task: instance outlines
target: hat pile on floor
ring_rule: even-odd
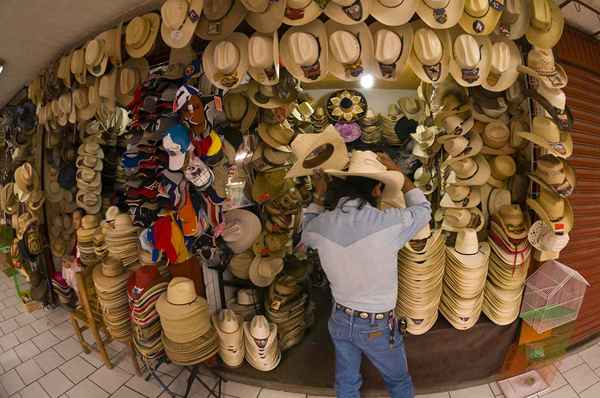
[[[96,266],[93,271],[93,279],[99,301],[103,311],[103,318],[106,326],[111,337],[117,340],[124,340],[129,338],[131,330],[130,325],[130,317],[127,293],[127,282],[130,276],[130,272],[123,267],[121,261],[115,257],[108,256],[104,261]]]
[[[512,323],[518,316],[523,292],[531,257],[531,246],[528,241],[529,223],[521,209],[518,205],[504,205],[496,212],[491,221],[488,236],[488,241],[491,248],[488,276],[485,288],[483,307],[483,311],[490,320],[499,325],[506,325]]]
[[[226,366],[233,368],[239,367],[243,363],[245,354],[244,339],[243,319],[230,309],[223,309],[213,314],[211,320],[219,338],[219,355]]]
[[[164,355],[164,347],[161,338],[161,333],[162,329],[158,313],[155,306],[157,301],[160,296],[167,288],[168,283],[160,274],[156,266],[142,266],[131,273],[127,286],[127,291],[131,313],[132,331],[134,343],[137,351],[144,357],[148,359],[156,359]]]
[[[281,353],[278,342],[278,328],[276,324],[269,322],[263,315],[257,315],[249,322],[245,322],[243,327],[244,331],[245,359],[251,366],[260,371],[269,371],[277,367],[281,359]]]
[[[103,168],[103,163],[104,153],[99,143],[89,140],[80,145],[78,152],[76,182],[77,180],[77,192],[76,199],[77,205],[85,210],[87,214],[99,214],[102,206],[102,189],[101,172]]]
[[[444,240],[441,229],[430,230],[428,225],[424,231],[416,236],[403,247],[398,254],[398,299],[396,307],[396,314],[400,317],[407,317],[407,331],[414,335],[422,334],[428,331],[436,322],[438,315],[438,309],[442,292],[442,284],[446,259]]]
[[[159,314],[162,327],[162,341],[167,355],[172,362],[182,366],[197,364],[204,361],[217,353],[219,349],[219,342],[217,334],[211,324],[208,307],[206,300],[196,294],[194,283],[190,278],[176,277],[170,281],[166,292],[162,293],[156,303],[156,309]]]
[[[108,225],[105,238],[108,245],[108,251],[110,255],[120,259],[123,263],[124,267],[134,269],[139,265],[138,252],[138,242],[139,228],[133,225],[132,220],[129,214],[119,212],[117,208],[112,207],[107,210],[107,216],[106,220]]]
[[[96,254],[94,243],[94,236],[99,229],[100,223],[98,215],[86,215],[82,218],[80,227],[77,231],[77,243],[81,262],[87,266],[94,266],[100,262]]]

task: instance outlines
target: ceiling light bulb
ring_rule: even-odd
[[[369,74],[365,74],[360,78],[360,82],[361,86],[362,87],[366,89],[372,88],[374,85],[374,79],[373,75]]]

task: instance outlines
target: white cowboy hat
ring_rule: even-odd
[[[445,80],[449,72],[449,67],[452,51],[452,46],[449,32],[445,30],[434,30],[425,26],[422,22],[418,21],[412,23],[414,33],[413,40],[413,47],[409,59],[409,65],[418,77],[423,81],[429,83],[438,83]]]
[[[496,29],[496,33],[505,37],[512,41],[521,38],[527,31],[529,27],[529,19],[530,13],[529,6],[529,2],[525,0],[505,0],[505,7]]]
[[[241,209],[234,209],[229,211],[225,212],[224,217],[225,228],[222,234],[223,239],[234,253],[239,254],[249,249],[258,237],[262,228],[259,218],[253,213],[249,211]]]
[[[288,25],[293,26],[299,26],[308,24],[318,18],[322,11],[320,6],[315,0],[287,0],[286,7],[284,13],[283,22]]]
[[[370,14],[370,1],[366,0],[330,0],[324,10],[324,13],[332,20],[343,25],[352,25],[364,22]]]
[[[258,33],[254,33],[250,38],[248,44],[248,55],[249,65],[248,72],[253,79],[260,84],[271,86],[277,84],[279,80],[279,41],[277,31],[268,35]]]
[[[518,67],[522,64],[521,54],[515,42],[502,36],[493,35],[491,38],[492,42],[490,68],[488,76],[482,82],[482,86],[487,90],[497,92],[505,91],[515,83],[519,76],[519,72]]]
[[[161,35],[163,40],[169,47],[176,48],[181,48],[186,46],[192,38],[202,12],[204,0],[166,0],[161,7],[161,15],[162,19],[161,30]]]
[[[491,42],[489,38],[485,36],[477,36],[463,33],[461,34],[455,34],[460,30],[453,31],[454,35],[453,40],[453,57],[450,61],[450,72],[457,83],[464,87],[480,86],[489,74],[491,58]]]
[[[536,47],[548,49],[553,48],[560,39],[562,35],[564,24],[564,18],[558,5],[553,0],[531,0],[530,5],[530,20],[529,29],[526,34],[527,40]]]
[[[465,0],[464,5],[464,11],[459,22],[465,32],[475,35],[488,35],[494,31],[504,9],[504,0]]]
[[[230,309],[223,309],[211,315],[211,320],[219,338],[219,347],[220,345],[219,355],[226,366],[235,368],[243,364],[245,353],[243,331],[243,320]]]
[[[550,88],[543,84],[538,84],[536,88],[537,93],[550,103],[551,106],[561,111],[564,111],[566,107],[566,96],[565,92],[561,89]]]
[[[205,40],[221,40],[232,34],[244,19],[247,13],[246,9],[243,5],[240,0],[204,0],[204,6],[202,15],[196,29],[196,35]]]
[[[387,26],[401,26],[407,24],[412,18],[416,10],[418,0],[370,0],[370,13],[376,20]]]
[[[276,32],[282,23],[286,7],[287,0],[279,0],[275,1],[265,0],[241,0],[242,3],[248,11],[246,18],[246,22],[255,30],[259,33],[272,33]]]
[[[125,32],[125,45],[127,53],[132,57],[137,58],[143,57],[151,51],[154,46],[155,41],[159,31],[161,19],[157,13],[149,13],[144,15],[133,18],[126,27]]]
[[[461,17],[463,10],[465,0],[417,0],[417,5],[416,12],[423,21],[430,27],[434,29],[447,29],[456,25]]]
[[[490,247],[488,243],[484,242],[478,242],[477,233],[474,229],[461,229],[458,232],[454,248],[449,246],[448,252],[457,260],[462,264],[468,267],[479,267],[486,266],[490,255]]]
[[[376,77],[383,80],[397,80],[405,68],[412,48],[413,38],[412,26],[409,24],[399,27],[393,27],[387,26],[379,22],[374,22],[369,26],[374,42],[374,53],[376,64],[373,69]]]
[[[479,187],[472,186],[450,185],[446,189],[446,191],[440,202],[440,207],[453,208],[472,208],[478,206],[481,201],[481,193]]]
[[[532,132],[519,132],[518,135],[523,138],[534,143],[547,151],[552,155],[563,158],[569,158],[573,152],[573,141],[571,135],[567,132],[559,130],[558,126],[550,119],[545,117],[537,116],[533,118],[532,127]]]
[[[345,25],[338,23],[333,20],[330,20],[325,23],[329,45],[328,72],[338,79],[345,81],[358,81],[364,75],[369,74],[372,68],[373,50],[373,39],[371,33],[368,28],[363,22],[355,25]]]
[[[287,30],[282,38],[280,48],[281,58],[284,65],[289,72],[297,79],[306,83],[319,81],[326,77],[328,72],[328,66],[329,50],[327,33],[323,22],[316,20],[302,26],[295,26]]]
[[[444,162],[443,165],[447,165],[455,161],[475,156],[480,153],[483,146],[483,142],[480,135],[475,132],[471,132],[469,135],[457,136],[445,141],[443,145],[445,150],[449,156]]]
[[[231,89],[236,87],[241,84],[248,69],[248,38],[244,33],[235,32],[223,39],[211,41],[202,56],[203,65],[207,78],[217,87],[223,89]]]
[[[467,158],[453,162],[449,166],[452,170],[447,182],[451,184],[462,185],[473,185],[477,186],[485,184],[488,180],[491,174],[490,167],[484,156],[480,154],[473,157]]]

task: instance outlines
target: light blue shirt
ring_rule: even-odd
[[[397,253],[410,239],[431,220],[431,206],[420,189],[413,189],[405,194],[407,208],[393,208],[381,210],[366,204],[362,209],[358,209],[358,200],[349,201],[331,211],[324,211],[324,207],[312,204],[304,210],[302,242],[307,246],[318,250],[321,264],[330,282],[332,293],[336,302],[354,310],[379,313],[388,311],[395,308],[398,288]]]

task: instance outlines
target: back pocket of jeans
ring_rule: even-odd
[[[376,328],[371,330],[365,331],[360,331],[360,338],[365,347],[370,350],[374,352],[383,352],[390,349],[389,330],[386,326],[382,328]]]

